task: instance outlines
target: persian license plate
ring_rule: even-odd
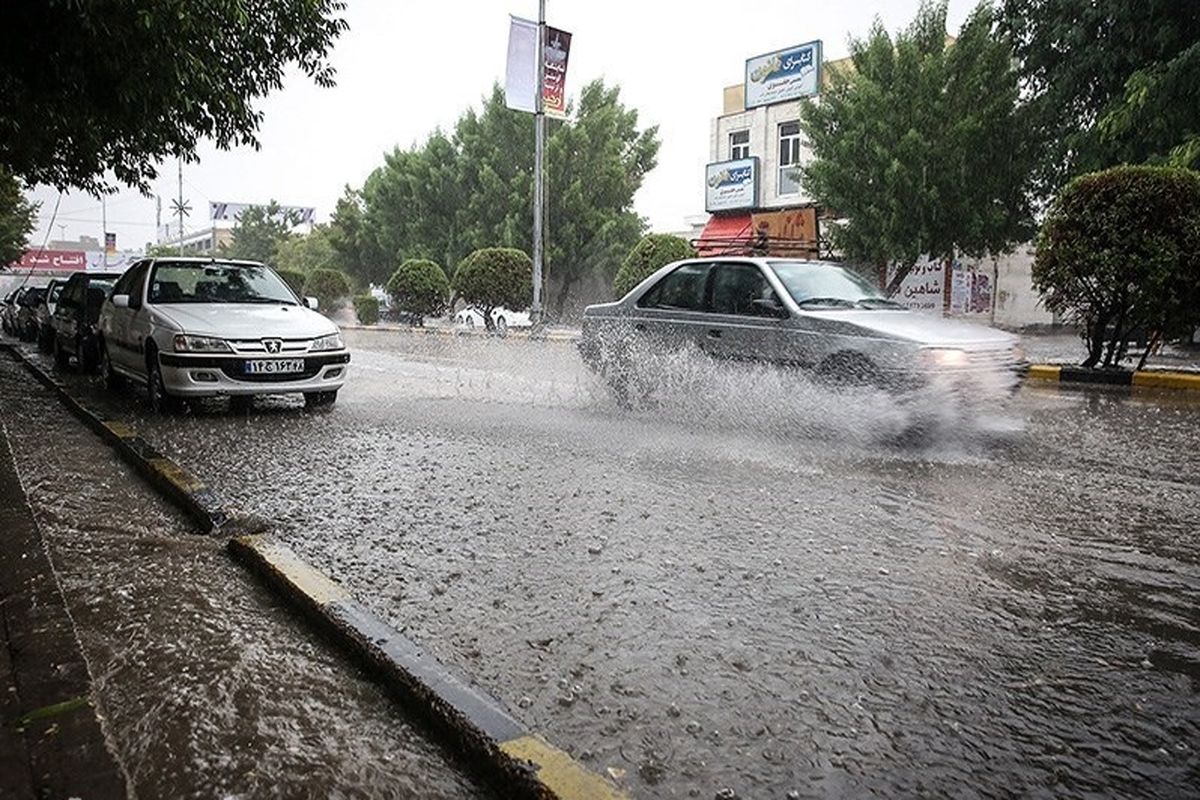
[[[246,362],[245,369],[246,374],[276,374],[299,373],[304,372],[304,359],[273,359],[271,360],[251,360]]]

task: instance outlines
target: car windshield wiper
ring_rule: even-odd
[[[855,304],[859,307],[869,309],[904,309],[905,307],[900,303],[883,298],[862,298]]]
[[[797,305],[801,307],[816,306],[828,306],[850,308],[854,307],[854,302],[843,298],[831,297],[811,297],[798,302]]]
[[[232,301],[230,302],[239,303],[264,304],[296,305],[296,303],[292,301],[281,299],[275,299],[263,297],[258,297],[254,298],[248,298]]]

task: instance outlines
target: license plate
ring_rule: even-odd
[[[297,373],[304,372],[304,359],[274,359],[272,360],[251,360],[246,362],[245,369],[246,374],[276,374]]]

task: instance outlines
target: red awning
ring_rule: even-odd
[[[700,256],[729,255],[744,251],[751,246],[753,237],[751,216],[747,214],[728,216],[712,216],[699,237],[693,242]]]

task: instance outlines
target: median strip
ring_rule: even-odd
[[[1064,383],[1078,383],[1120,386],[1132,386],[1165,389],[1200,391],[1200,373],[1159,370],[1141,370],[1135,371],[1111,369],[1089,369],[1068,365],[1046,364],[1032,364],[1027,369],[1027,377],[1035,380],[1056,381]]]

